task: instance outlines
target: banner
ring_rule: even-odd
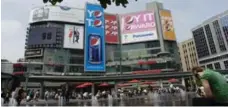
[[[174,40],[175,42],[176,38],[174,30],[173,22],[172,17],[170,11],[166,10],[161,10],[160,13],[161,20],[163,32],[163,36],[164,40]]]
[[[116,43],[114,44],[118,43],[119,39],[118,41],[118,35],[119,37],[118,32],[118,26],[117,15],[105,14],[105,31],[106,39],[106,43]]]
[[[64,48],[79,49],[83,49],[83,40],[84,30],[83,26],[69,25],[66,24],[64,30]]]
[[[86,3],[85,20],[85,60],[84,69],[87,73],[87,71],[94,72],[105,72],[105,32],[105,27],[104,12],[103,8],[99,5]]]
[[[156,24],[155,20],[154,13],[153,11],[143,11],[145,12],[141,12],[126,14],[121,16],[121,40],[123,44],[130,43],[140,42],[145,41],[157,40],[158,38],[156,28]]]

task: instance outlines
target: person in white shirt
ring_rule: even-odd
[[[47,101],[49,97],[49,93],[48,89],[45,93],[45,100]]]

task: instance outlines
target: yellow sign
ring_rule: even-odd
[[[161,10],[160,13],[162,26],[163,32],[163,38],[166,40],[176,40],[176,38],[174,30],[173,22],[172,17],[170,11],[165,10]]]

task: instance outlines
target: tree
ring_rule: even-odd
[[[106,9],[107,7],[107,5],[111,5],[112,3],[112,2],[116,4],[116,6],[120,6],[120,4],[124,7],[126,8],[127,3],[128,5],[128,0],[98,0],[103,8]],[[64,0],[43,0],[44,3],[50,2],[52,5],[56,5],[56,3],[60,3]],[[138,0],[134,0],[136,1]]]

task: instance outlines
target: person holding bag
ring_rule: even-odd
[[[193,105],[202,105],[204,101],[205,106],[215,105],[218,106],[228,106],[228,83],[227,83],[225,78],[218,72],[214,71],[210,69],[204,69],[200,67],[194,67],[192,70],[193,73],[196,79],[201,80],[204,91],[205,96],[204,94],[203,98],[199,98],[196,100],[193,99]],[[195,101],[197,102],[194,102]]]

